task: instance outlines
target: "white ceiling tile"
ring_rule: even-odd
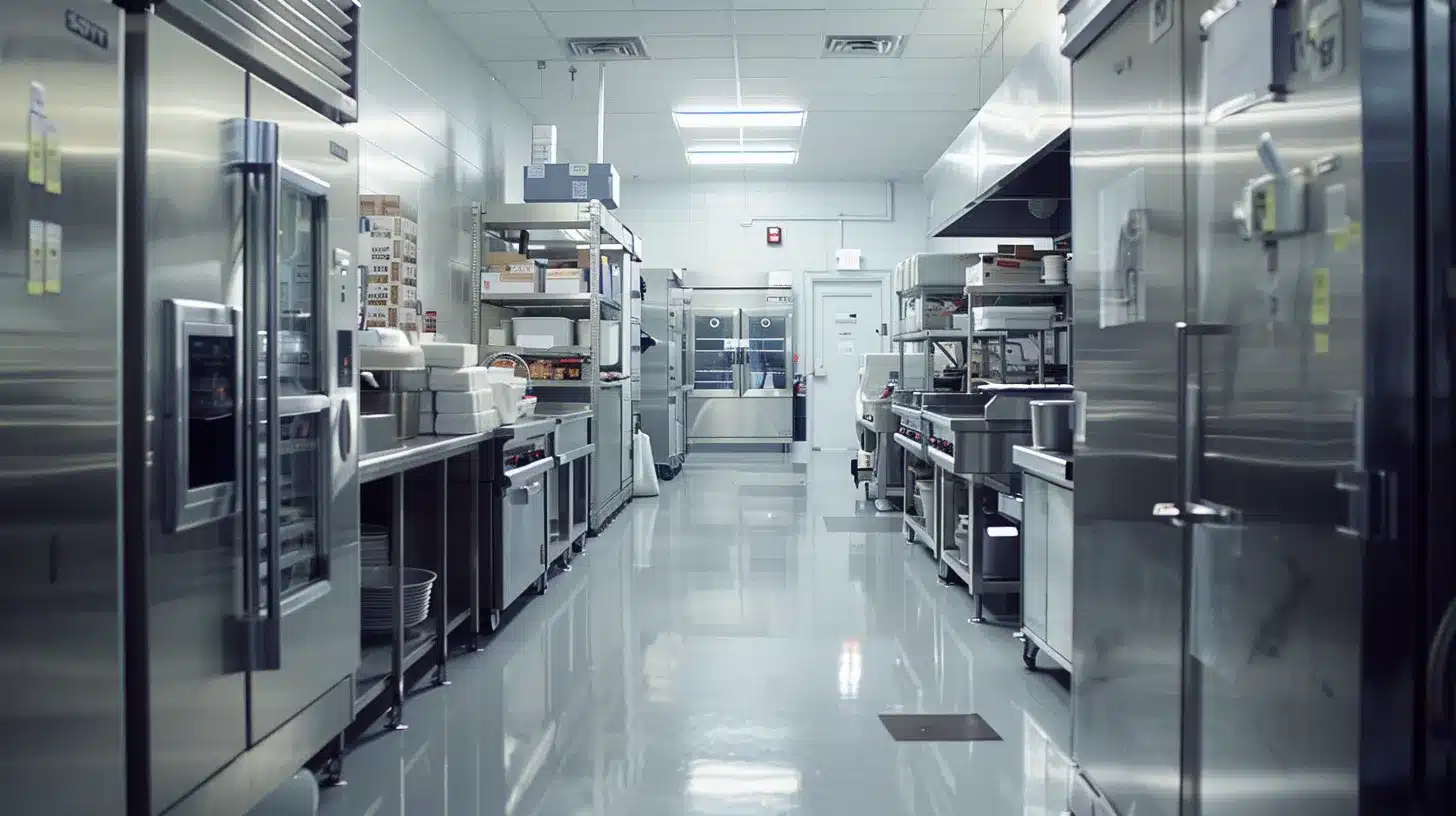
[[[500,39],[520,37],[544,37],[549,36],[538,15],[532,11],[520,12],[462,13],[450,14],[447,20],[458,32],[470,31],[472,36],[493,39]]]
[[[482,36],[469,36],[463,28],[456,28],[466,39],[471,49],[484,61],[528,60],[530,61],[559,59],[563,56],[560,43],[553,39],[544,37],[489,38]]]
[[[825,23],[828,33],[853,35],[884,34],[907,34],[914,30],[920,12],[915,10],[831,10],[826,15]]]
[[[684,36],[667,35],[645,37],[644,41],[649,55],[655,60],[667,59],[672,60],[696,58],[724,58],[731,59],[733,55],[733,37],[729,35],[715,36]]]
[[[914,33],[949,35],[978,34],[997,31],[1001,24],[1001,16],[998,10],[981,7],[977,5],[969,8],[963,6],[952,9],[927,9],[921,13]]]
[[[902,56],[907,59],[938,58],[954,58],[980,55],[983,37],[979,35],[951,35],[917,34],[906,38]]]
[[[635,0],[634,7],[638,10],[727,10],[734,7],[734,0]],[[579,7],[583,5],[589,5],[592,1],[575,0]],[[567,2],[572,0],[561,0]]]
[[[737,36],[737,53],[740,60],[753,59],[817,58],[823,47],[823,38],[818,35],[751,35],[745,34]]]
[[[919,10],[925,6],[925,0],[820,0],[824,6],[833,10]],[[967,2],[978,2],[982,0],[953,0],[963,4]],[[772,0],[757,0],[767,3]]]
[[[733,7],[738,11],[767,10],[825,10],[832,5],[837,6],[841,5],[846,0],[735,0]],[[863,2],[890,2],[893,0],[859,0]],[[914,2],[917,0],[895,0],[901,2]]]
[[[535,10],[542,12],[605,11],[632,11],[635,7],[632,0],[530,0]],[[451,0],[455,2],[462,2],[467,0]]]
[[[531,0],[427,0],[427,4],[436,10],[444,13],[459,12],[469,12],[482,13],[486,12],[533,11]],[[630,0],[622,0],[623,3]]]
[[[972,81],[979,75],[978,58],[943,59],[903,59],[895,62],[890,73],[894,77],[911,79],[920,78],[959,77]]]
[[[734,31],[741,34],[826,34],[825,21],[826,12],[817,10],[759,10],[757,11],[736,11],[732,14]]]
[[[725,11],[663,11],[647,12],[641,11],[623,12],[574,11],[542,13],[550,32],[559,37],[604,36],[701,35],[725,34],[729,32],[729,13]]]

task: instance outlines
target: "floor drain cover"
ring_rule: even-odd
[[[1001,741],[999,734],[987,724],[983,718],[975,714],[880,714],[879,718],[895,742],[954,742]]]
[[[897,513],[892,515],[868,516],[825,516],[823,519],[825,531],[831,533],[877,533],[902,532],[904,525],[902,515]]]

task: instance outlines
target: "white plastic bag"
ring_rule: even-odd
[[[638,430],[635,435],[634,456],[634,486],[633,493],[634,497],[645,497],[658,496],[660,491],[651,444],[650,438],[645,432]]]

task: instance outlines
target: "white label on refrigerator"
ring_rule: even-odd
[[[590,163],[574,162],[568,164],[568,176],[579,177],[588,176],[590,173]]]
[[[26,290],[29,295],[36,296],[44,294],[45,272],[45,223],[38,220],[29,220],[28,264]]]
[[[44,292],[52,294],[57,294],[61,292],[62,251],[62,228],[59,224],[47,222],[44,227],[45,257]]]
[[[572,191],[571,195],[573,200],[589,200],[589,183],[584,180],[574,180],[572,183]]]
[[[526,171],[527,178],[537,179],[541,179],[545,178],[545,165],[537,163],[528,165]]]

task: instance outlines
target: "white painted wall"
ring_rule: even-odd
[[[417,212],[420,230],[421,299],[426,309],[439,311],[440,332],[458,341],[469,338],[471,286],[468,268],[470,244],[469,208],[472,202],[521,201],[522,168],[529,160],[531,116],[491,75],[437,12],[417,0],[370,0],[362,9],[360,72],[360,193],[398,194]]]

